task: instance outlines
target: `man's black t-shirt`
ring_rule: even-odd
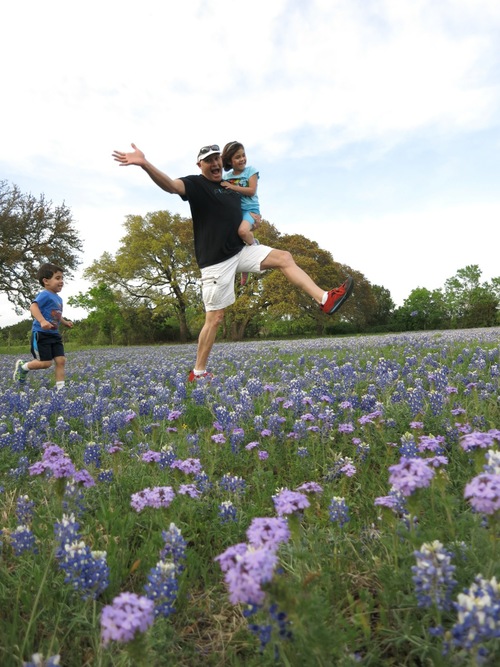
[[[189,202],[193,224],[195,252],[197,263],[201,269],[224,261],[240,252],[244,245],[238,234],[238,229],[242,219],[241,199],[238,194],[224,188],[218,183],[213,182],[200,175],[193,175],[180,178],[185,183],[186,194],[181,198]]]

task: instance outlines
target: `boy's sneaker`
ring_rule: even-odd
[[[354,283],[352,277],[348,277],[342,285],[329,291],[326,302],[322,305],[320,307],[322,311],[328,314],[333,314],[340,308],[349,297],[353,291]]]
[[[196,381],[202,379],[206,379],[210,380],[213,378],[213,374],[209,372],[206,371],[202,374],[198,375],[194,373],[194,370],[191,370],[188,377],[188,382],[191,382]]]
[[[16,363],[13,375],[13,379],[18,381],[21,383],[25,382],[28,375],[29,371],[24,370],[22,367],[24,363],[23,359],[19,359]]]

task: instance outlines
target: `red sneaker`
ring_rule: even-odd
[[[354,286],[354,280],[349,276],[342,285],[329,291],[326,302],[322,305],[320,307],[322,311],[328,314],[333,314],[341,307],[351,294]]]
[[[240,282],[241,286],[243,286],[247,283],[249,275],[248,273],[242,273],[241,276]]]
[[[205,371],[204,373],[200,375],[196,375],[193,370],[191,370],[188,377],[188,382],[191,382],[199,380],[203,378],[208,378],[210,381],[213,377],[213,374],[209,372]]]

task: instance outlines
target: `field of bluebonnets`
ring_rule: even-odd
[[[54,392],[52,372],[31,373],[24,388],[11,379],[15,356],[0,356],[1,553],[0,558],[0,665],[94,665],[494,665],[500,662],[500,480],[499,329],[485,329],[346,338],[216,345],[211,359],[215,379],[188,385],[185,378],[194,358],[195,346],[99,349],[68,353],[66,389]]]

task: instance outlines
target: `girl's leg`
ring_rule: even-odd
[[[246,220],[242,220],[241,224],[240,224],[238,232],[241,239],[248,245],[252,245],[254,242],[254,236],[251,230],[253,226]]]

